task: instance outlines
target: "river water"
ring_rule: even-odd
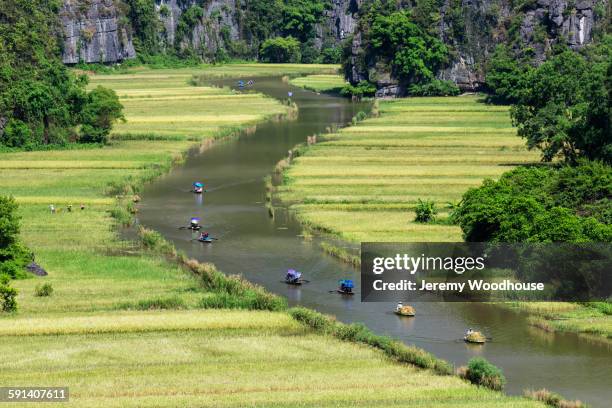
[[[191,257],[216,264],[219,269],[228,274],[240,274],[273,292],[287,297],[291,305],[300,304],[337,317],[343,322],[362,322],[377,333],[386,334],[422,348],[457,365],[464,365],[471,357],[482,356],[503,369],[508,382],[506,389],[507,393],[520,394],[525,389],[547,388],[572,399],[579,399],[595,406],[608,407],[612,398],[612,358],[611,347],[595,341],[589,341],[572,334],[548,333],[528,326],[523,315],[484,304],[438,303],[416,303],[417,318],[401,318],[391,313],[394,303],[361,303],[358,295],[348,298],[331,292],[340,278],[351,277],[358,282],[358,271],[321,252],[317,239],[306,241],[300,237],[302,227],[285,211],[277,211],[273,220],[265,207],[264,177],[271,173],[275,164],[287,155],[289,149],[306,140],[307,136],[322,132],[332,124],[345,125],[358,111],[367,109],[366,105],[353,103],[346,99],[305,91],[282,82],[279,78],[255,79],[254,89],[276,98],[286,99],[288,90],[293,92],[292,100],[299,106],[298,119],[266,122],[257,126],[256,130],[217,144],[204,152],[191,154],[185,164],[148,186],[143,193],[139,222],[158,231]],[[191,240],[191,233],[176,227],[187,224],[191,216],[200,217],[206,230],[220,240],[208,245]],[[460,340],[466,327],[478,328],[494,339],[482,346],[467,345]],[[289,286],[281,282],[287,268],[300,269],[311,282],[300,287]],[[206,183],[209,192],[199,196],[188,193],[192,182],[200,180]]]

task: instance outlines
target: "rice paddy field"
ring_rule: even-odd
[[[190,147],[285,111],[283,104],[256,94],[236,94],[226,89],[188,85],[193,74],[217,76],[271,74],[270,67],[240,65],[192,70],[136,70],[127,74],[93,76],[90,86],[103,85],[116,89],[125,107],[127,122],[117,127],[109,147],[37,152],[0,153],[0,192],[16,197],[23,217],[21,236],[50,275],[14,281],[18,294],[19,312],[0,316],[0,386],[69,386],[70,402],[61,406],[88,407],[260,407],[382,407],[407,406],[438,407],[462,405],[500,407],[533,407],[537,403],[472,386],[456,377],[442,376],[391,361],[377,350],[318,334],[293,320],[287,313],[228,310],[203,310],[197,307],[207,294],[192,274],[169,261],[118,237],[116,221],[110,214],[119,207],[117,196],[131,197],[137,187],[171,168]],[[139,305],[170,300],[176,307],[164,310],[139,309]],[[50,283],[55,291],[50,297],[35,296],[35,287],[42,283]],[[304,68],[276,66],[278,74],[295,74]],[[57,213],[51,213],[49,206],[55,205]]]
[[[316,74],[314,75],[308,75],[291,79],[289,82],[293,85],[317,92],[325,92],[338,93],[347,83],[342,77],[336,74]]]
[[[414,209],[418,199],[435,201],[439,220],[446,218],[450,207],[461,199],[462,194],[470,187],[478,186],[484,178],[496,178],[516,165],[539,161],[537,153],[527,151],[511,124],[507,107],[487,105],[481,102],[478,95],[440,98],[413,98],[378,101],[378,115],[336,132],[320,136],[318,143],[307,148],[284,173],[284,184],[278,188],[278,195],[283,201],[291,203],[301,220],[308,226],[334,234],[345,240],[357,242],[366,241],[429,241],[433,242],[462,240],[460,228],[441,222],[426,224],[416,223]]]

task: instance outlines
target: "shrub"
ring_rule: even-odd
[[[35,296],[40,297],[47,297],[52,295],[54,290],[51,284],[49,283],[45,283],[41,285],[37,285],[35,289]]]
[[[409,87],[408,91],[409,95],[416,96],[455,96],[460,94],[460,90],[454,82],[450,81],[438,80],[436,79],[424,84],[414,84]]]
[[[468,363],[468,366],[465,374],[467,379],[472,383],[496,390],[502,390],[506,381],[501,370],[494,365],[490,363],[485,359],[480,357],[472,358]]]
[[[280,37],[270,38],[264,41],[260,49],[260,58],[263,62],[276,63],[295,63],[300,62],[301,57],[300,52],[300,42],[294,38],[290,36],[288,37]]]
[[[0,275],[0,311],[5,312],[13,312],[17,310],[17,305],[16,298],[18,291],[14,288],[10,286],[8,276],[4,275]]]
[[[177,296],[172,296],[170,297],[160,297],[149,299],[141,300],[137,303],[136,308],[138,310],[152,310],[175,309],[181,309],[186,307],[183,299]]]
[[[416,215],[415,220],[416,222],[425,223],[435,221],[435,217],[437,213],[437,209],[435,207],[435,202],[428,200],[424,200],[418,199],[418,201],[415,210]]]
[[[356,85],[348,84],[344,86],[340,92],[344,96],[350,96],[354,97],[359,98],[366,96],[374,96],[376,92],[376,86],[368,81],[362,80]]]

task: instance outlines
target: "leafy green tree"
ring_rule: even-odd
[[[407,84],[424,83],[433,80],[436,72],[447,60],[448,51],[445,45],[438,39],[428,34],[411,20],[410,14],[405,11],[393,12],[390,16],[380,15],[375,18],[369,33],[369,44],[371,51],[371,56],[391,61],[393,72],[398,79]]]
[[[611,105],[610,95],[611,91],[610,74],[612,61],[609,57],[612,47],[612,39],[607,41],[585,56],[570,50],[566,50],[554,56],[537,68],[527,73],[522,90],[518,92],[518,100],[511,112],[513,123],[517,126],[519,135],[527,140],[527,147],[541,149],[543,161],[550,161],[559,156],[574,164],[579,158],[598,159],[612,164],[612,152]]]
[[[321,19],[324,14],[325,10],[331,7],[330,2],[325,0],[284,0],[282,10],[282,24],[280,28],[282,32],[285,36],[291,36],[304,43],[315,37],[315,26]]]
[[[612,203],[609,199],[612,194],[612,168],[601,163],[581,162],[579,166],[554,168],[521,167],[506,173],[497,181],[485,180],[480,187],[471,189],[466,192],[460,205],[453,214],[453,219],[458,222],[462,229],[466,240],[472,242],[582,242],[586,241],[609,242],[612,238],[612,228],[610,217],[612,213]]]
[[[111,130],[114,123],[120,120],[125,120],[123,113],[123,107],[119,100],[117,95],[114,90],[98,86],[88,94],[88,100],[82,113],[81,142],[92,143],[106,143]]]
[[[291,62],[295,63],[299,62],[301,57],[300,52],[300,43],[293,37],[277,37],[268,39],[262,44],[260,52],[260,57],[263,62],[280,63],[286,63]]]
[[[17,310],[17,304],[16,299],[18,292],[15,288],[11,287],[9,281],[8,277],[5,275],[0,275],[0,311],[9,313]]]
[[[16,278],[24,276],[24,268],[31,258],[31,254],[19,241],[18,236],[20,229],[20,218],[17,212],[17,205],[15,201],[12,197],[0,196],[0,277]]]
[[[487,65],[486,82],[487,87],[493,94],[488,98],[491,102],[511,104],[518,101],[522,91],[526,85],[526,78],[529,72],[532,68],[529,61],[519,60],[506,45],[500,44],[496,48]]]
[[[454,82],[450,81],[446,81],[434,79],[430,82],[423,84],[414,84],[409,87],[408,92],[410,95],[417,96],[455,96],[460,94],[460,90]]]

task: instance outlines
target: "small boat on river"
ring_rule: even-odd
[[[469,329],[466,333],[464,337],[464,341],[468,343],[478,344],[482,344],[486,343],[487,339],[481,332],[475,331]]]

